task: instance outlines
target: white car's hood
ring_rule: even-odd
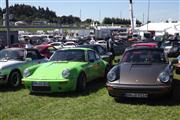
[[[9,60],[7,61],[0,61],[0,69],[4,68],[5,67],[6,67],[20,63],[24,62],[22,61],[17,61],[13,60]]]

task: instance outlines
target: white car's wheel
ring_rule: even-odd
[[[20,72],[16,70],[17,71],[12,71],[9,76],[8,82],[10,86],[11,87],[16,88],[20,86],[21,84],[21,76]]]

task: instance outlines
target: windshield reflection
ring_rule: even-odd
[[[59,50],[61,51],[56,51],[52,57],[51,56],[50,61],[77,61],[84,62],[85,60],[85,52],[82,50]]]

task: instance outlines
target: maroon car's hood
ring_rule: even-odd
[[[120,66],[120,78],[119,80],[120,84],[129,84],[146,85],[155,85],[161,83],[157,81],[157,79],[160,73],[166,68],[167,64],[137,64],[122,63]]]

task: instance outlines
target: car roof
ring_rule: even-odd
[[[89,48],[83,48],[79,47],[77,48],[63,48],[60,50],[82,50],[86,51],[89,50],[93,50]],[[59,49],[58,51],[60,51]]]
[[[136,43],[131,46],[133,47],[144,47],[142,46],[147,47],[157,47],[158,46],[157,43]]]
[[[89,47],[87,46],[93,46],[91,47],[96,46],[102,46],[98,44],[87,44],[85,45],[79,45],[76,47],[87,47],[85,46]]]
[[[35,46],[35,48],[38,47],[44,48],[53,46],[49,44],[43,44]]]
[[[152,50],[163,51],[165,50],[161,48],[157,48],[145,47],[130,47],[125,50],[127,51],[140,50]]]
[[[27,50],[24,48],[18,48],[14,47],[12,48],[6,48],[3,50],[9,50],[13,51],[22,50]]]

